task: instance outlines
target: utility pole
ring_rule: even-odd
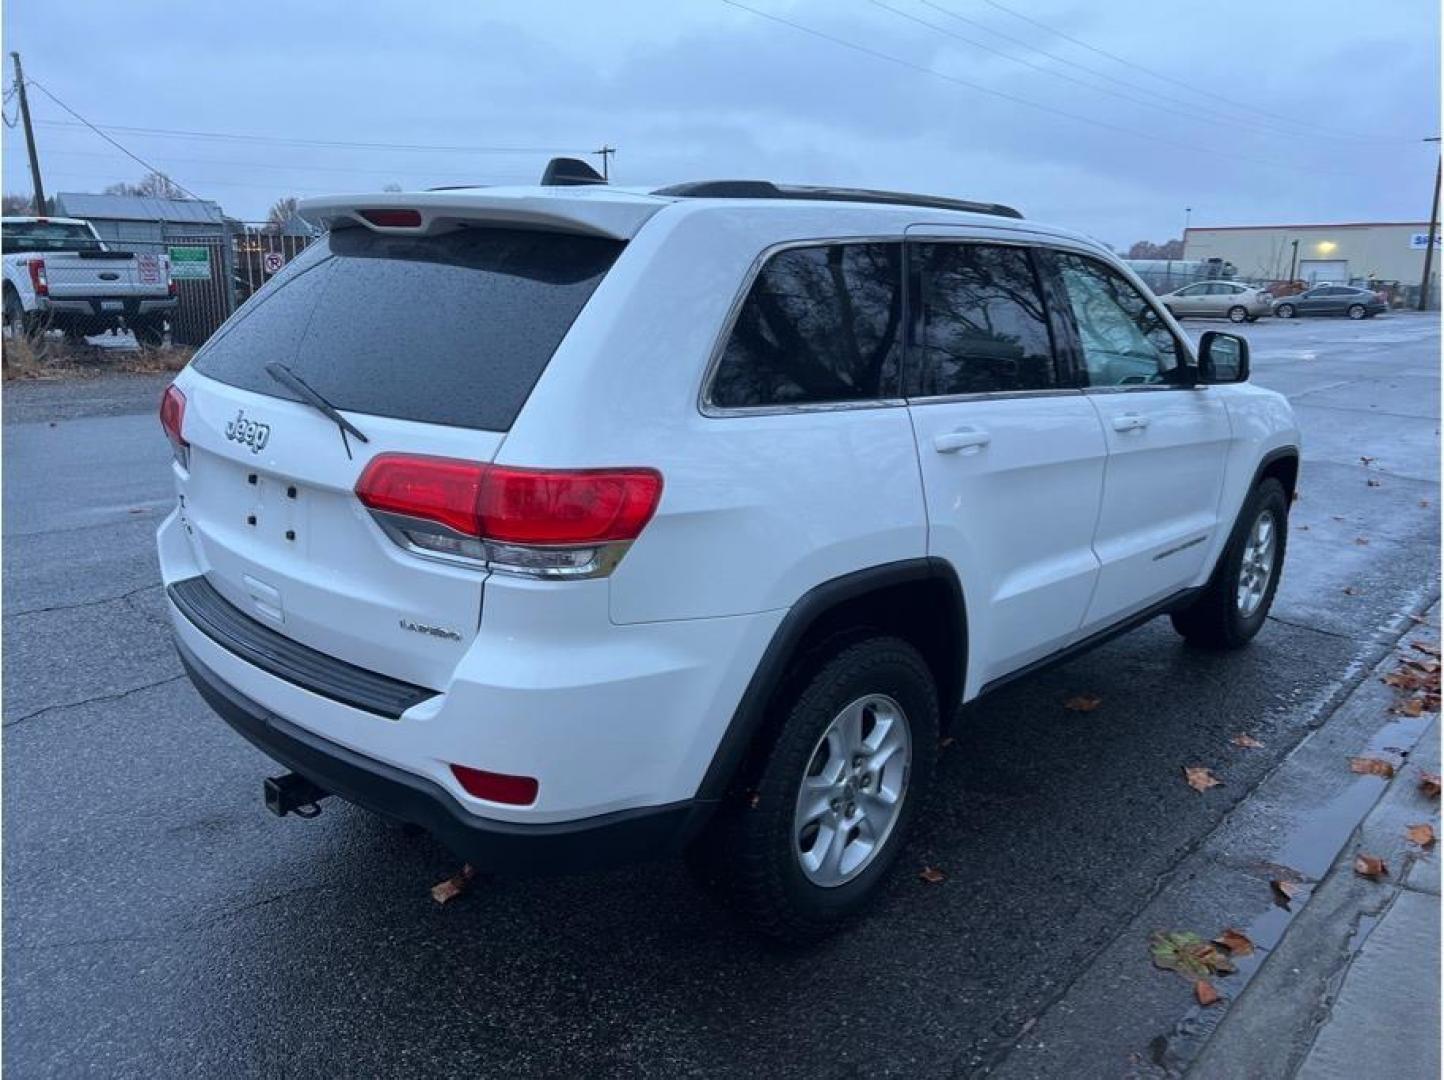
[[[609,180],[609,158],[616,153],[616,148],[605,145],[591,153],[601,156],[602,160],[602,172],[604,180]]]
[[[1188,230],[1190,228],[1192,207],[1185,207],[1185,235]]]
[[[1429,289],[1438,224],[1441,172],[1441,165],[1444,165],[1444,159],[1436,159],[1436,176],[1433,189],[1424,263],[1417,310],[1425,311],[1428,303]],[[1425,142],[1440,143],[1440,136],[1421,140]]]
[[[1288,281],[1291,283],[1296,280],[1298,257],[1298,250],[1299,240],[1295,238],[1292,242],[1292,251],[1289,275]]]
[[[41,216],[46,215],[46,203],[28,103],[26,86],[19,53],[11,51],[15,69],[15,83],[18,93],[19,105],[27,146],[32,179],[36,215]]]

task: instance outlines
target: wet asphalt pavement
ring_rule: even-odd
[[[316,821],[274,820],[260,805],[260,779],[279,770],[212,716],[183,677],[169,642],[151,535],[171,503],[167,448],[153,413],[162,380],[137,377],[73,385],[4,388],[4,1065],[17,1076],[790,1075],[966,1074],[998,1063],[1047,1006],[1084,979],[1100,950],[1168,883],[1182,860],[1343,695],[1361,657],[1398,613],[1422,610],[1438,593],[1439,320],[1398,313],[1362,323],[1316,320],[1250,325],[1256,381],[1292,397],[1305,434],[1305,466],[1275,618],[1248,651],[1221,657],[1188,650],[1163,620],[967,708],[944,755],[932,801],[875,913],[836,939],[803,952],[761,945],[692,886],[680,865],[656,864],[589,878],[488,882],[443,910],[427,894],[458,862],[440,846],[335,803]],[[1204,797],[1183,784],[1179,767],[1203,762],[1228,780]],[[1083,692],[1103,699],[1093,713],[1067,712],[1062,701]],[[1267,744],[1251,752],[1228,745],[1243,730]],[[925,864],[944,870],[941,885],[917,878]]]

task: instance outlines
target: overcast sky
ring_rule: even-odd
[[[1439,6],[1436,0],[1162,3],[1146,0],[736,0],[812,33],[717,0],[555,0],[551,2],[196,2],[192,0],[5,0],[4,50],[20,50],[27,75],[133,152],[234,216],[257,220],[280,195],[535,180],[551,152],[617,146],[612,178],[627,185],[730,176],[896,188],[1007,202],[1033,217],[1078,228],[1116,246],[1179,235],[1189,206],[1193,225],[1422,219],[1427,213],[1436,149],[1419,138],[1439,132]],[[32,87],[32,106],[47,192],[96,190],[145,171]],[[4,191],[30,190],[20,128],[4,130]],[[318,141],[448,147],[454,149],[356,149],[311,145]],[[241,138],[117,131],[115,127],[161,129]],[[524,153],[483,153],[480,148],[524,148]]]

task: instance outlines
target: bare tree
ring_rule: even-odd
[[[31,196],[11,193],[0,196],[0,210],[6,216],[20,216],[33,214],[33,202]]]
[[[1135,259],[1180,260],[1184,255],[1184,241],[1176,238],[1169,240],[1162,244],[1157,244],[1147,241],[1140,241],[1133,244],[1128,250],[1126,258]]]
[[[107,194],[154,197],[170,199],[185,199],[189,197],[168,176],[159,172],[150,172],[137,183],[121,182],[110,185],[103,190]]]
[[[299,199],[294,196],[286,196],[275,201],[270,208],[267,215],[267,230],[273,232],[280,232],[291,219],[296,215]]]

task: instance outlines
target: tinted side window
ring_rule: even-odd
[[[1120,386],[1170,382],[1186,361],[1177,342],[1151,306],[1137,290],[1113,270],[1092,259],[1060,252],[1056,257],[1083,353],[1088,386]]]
[[[926,396],[1047,389],[1057,385],[1052,344],[1038,282],[1028,253],[1024,249],[956,243],[919,243],[912,247],[918,268],[920,318],[916,352],[920,384],[918,394]]]
[[[901,243],[858,243],[787,249],[774,255],[760,271],[741,308],[715,372],[709,396],[710,404],[726,408],[855,401],[897,396],[902,312]]]

